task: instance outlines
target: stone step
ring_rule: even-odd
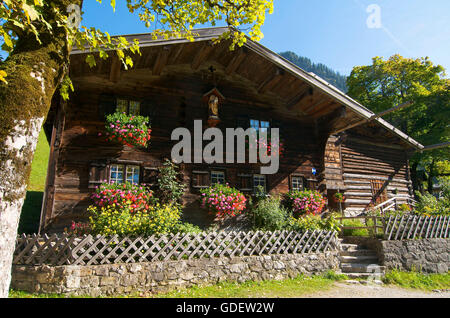
[[[378,264],[378,257],[374,256],[340,256],[341,263],[351,263],[370,264]]]
[[[342,256],[368,256],[377,257],[377,255],[374,251],[366,249],[361,249],[357,250],[353,250],[341,251],[340,254]]]
[[[341,244],[341,250],[344,251],[354,251],[367,250],[367,249],[360,245],[354,244]]]
[[[365,280],[372,279],[376,281],[379,281],[385,275],[382,273],[346,273],[345,275],[350,279],[363,279]]]
[[[385,267],[386,266],[375,265],[371,264],[355,263],[341,263],[340,267],[343,273],[384,273]]]

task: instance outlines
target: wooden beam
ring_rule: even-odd
[[[372,121],[392,112],[409,106],[413,104],[414,103],[410,101],[405,103],[389,109],[382,112],[378,114],[376,114],[370,117],[351,124],[347,126],[332,133],[333,134],[337,134],[339,133],[358,126],[368,122]]]
[[[309,85],[305,85],[304,89],[292,99],[291,99],[286,106],[287,110],[291,110],[296,106],[305,98],[308,96],[312,95],[313,92],[311,87]]]
[[[110,72],[110,76],[109,78],[111,82],[116,83],[120,78],[121,66],[121,62],[119,58],[115,55],[112,58],[112,60]]]
[[[152,74],[155,75],[159,76],[167,64],[170,51],[169,47],[166,46],[162,48],[158,54],[152,70]]]
[[[198,52],[195,56],[192,62],[191,67],[193,70],[197,70],[203,62],[205,62],[214,48],[213,42],[211,41],[207,41],[209,42],[205,42],[203,46]]]
[[[263,94],[265,93],[275,86],[281,79],[284,74],[284,73],[281,69],[277,68],[276,71],[261,84],[258,89],[258,93]]]
[[[439,149],[443,148],[448,147],[450,146],[450,142],[447,142],[443,143],[433,145],[427,146],[426,146],[420,151],[428,151],[432,150]]]
[[[178,60],[178,59],[182,52],[185,46],[185,45],[183,42],[182,44],[178,44],[176,49],[172,49],[173,53],[168,62],[168,64],[176,64]]]
[[[398,110],[405,108],[414,104],[415,103],[411,101],[407,101],[409,102],[406,102],[397,106],[381,112],[372,117],[371,120],[382,117],[383,116],[390,113],[395,111]]]
[[[243,48],[241,48],[240,47],[239,52],[236,53],[230,62],[227,66],[225,72],[228,76],[229,75],[235,72],[242,63],[246,57],[247,55]]]
[[[304,113],[308,113],[316,107],[321,104],[327,100],[331,99],[327,96],[323,96],[325,97],[320,98],[318,102],[314,103],[306,108],[306,109],[303,110]]]

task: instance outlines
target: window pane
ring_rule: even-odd
[[[293,178],[292,176],[292,190],[303,190],[304,187],[303,182],[303,177],[298,176],[294,176]]]
[[[125,113],[129,112],[128,111],[128,102],[127,100],[119,99],[118,98],[117,103],[116,112]]]
[[[270,122],[265,121],[261,121],[260,123],[261,131],[267,131],[270,127]]]
[[[266,179],[264,175],[254,175],[253,180],[254,191],[256,191],[256,189],[258,186],[262,186],[266,191]]]
[[[260,124],[259,120],[255,120],[251,119],[250,122],[250,127],[256,129],[254,130],[258,131],[260,127]]]
[[[139,182],[139,166],[127,166],[126,175],[126,181],[133,184],[138,184]]]
[[[140,115],[140,102],[136,101],[130,101],[129,111],[129,115],[133,115],[136,116]]]
[[[110,182],[113,183],[123,183],[123,178],[124,166],[122,165],[111,165],[110,170]]]
[[[212,171],[211,174],[211,183],[214,184],[218,183],[223,184],[225,183],[225,176],[224,172],[220,171]]]

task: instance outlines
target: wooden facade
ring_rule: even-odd
[[[224,28],[198,30],[199,35],[193,43],[182,39],[154,41],[146,35],[137,35],[141,44],[141,55],[136,56],[133,69],[125,71],[113,56],[90,69],[85,62],[85,53],[78,51],[72,52],[70,74],[76,89],[67,104],[56,99],[44,127],[51,142],[51,151],[45,196],[41,218],[41,231],[60,231],[72,222],[86,217],[86,209],[91,202],[89,197],[96,185],[109,178],[111,167],[138,167],[140,182],[151,184],[155,182],[157,169],[165,158],[170,158],[171,148],[177,141],[171,141],[171,133],[175,128],[185,127],[192,131],[196,120],[202,120],[207,129],[208,108],[203,95],[215,87],[225,98],[219,108],[220,128],[249,128],[251,119],[270,124],[270,128],[279,128],[284,149],[278,174],[259,176],[259,164],[182,164],[181,171],[188,188],[184,197],[184,217],[195,224],[205,225],[210,221],[205,211],[201,210],[198,203],[199,189],[209,185],[212,178],[222,177],[231,185],[249,194],[253,192],[253,186],[263,178],[269,193],[282,193],[299,186],[316,189],[330,196],[337,191],[345,192],[347,210],[361,212],[371,204],[394,194],[406,197],[412,196],[408,170],[407,151],[422,146],[381,119],[369,121],[374,114],[316,76],[303,71],[262,46],[249,40],[242,48],[230,52],[227,41],[213,45],[211,40],[224,32]],[[106,114],[114,112],[118,99],[138,102],[140,114],[151,117],[152,138],[148,149],[136,149],[105,141],[104,132],[104,118]],[[357,125],[362,119],[368,123]]]

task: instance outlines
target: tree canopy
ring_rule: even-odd
[[[414,102],[412,106],[396,111],[386,116],[385,119],[389,121],[409,135],[423,144],[428,145],[450,142],[450,81],[446,76],[445,70],[442,66],[433,64],[428,58],[412,59],[403,57],[399,55],[395,55],[384,61],[381,57],[374,57],[371,65],[355,67],[347,80],[348,94],[376,113],[410,101]],[[413,168],[421,165],[428,168],[429,178],[434,177],[437,162],[448,160],[450,152],[448,147],[414,154],[412,158]]]
[[[10,53],[14,51],[20,38],[26,34],[33,35],[37,42],[41,44],[44,37],[55,35],[55,30],[62,28],[67,36],[68,47],[76,46],[80,49],[87,49],[91,52],[98,52],[98,56],[104,59],[108,58],[110,50],[114,50],[126,69],[133,66],[133,61],[129,53],[139,53],[139,44],[137,40],[130,41],[121,36],[113,37],[106,31],[82,25],[82,13],[81,8],[82,0],[73,1],[63,0],[46,1],[42,0],[5,0],[0,3],[0,40],[4,41],[2,49]],[[231,50],[236,45],[243,45],[246,40],[246,33],[253,40],[260,40],[262,36],[261,27],[264,23],[266,12],[273,13],[273,0],[129,0],[125,0],[129,12],[136,13],[140,20],[148,27],[152,27],[151,35],[155,38],[183,37],[193,40],[195,34],[193,30],[195,26],[209,23],[214,27],[218,21],[223,21],[232,29],[222,35],[221,39],[231,39]],[[62,82],[62,97],[68,98],[68,88],[72,86],[70,80],[66,76]],[[91,66],[96,66],[95,54],[88,54],[85,61]],[[0,81],[7,82],[7,74],[4,70],[0,70]],[[109,0],[111,7],[115,10],[116,0]],[[102,0],[95,0],[101,4]]]

